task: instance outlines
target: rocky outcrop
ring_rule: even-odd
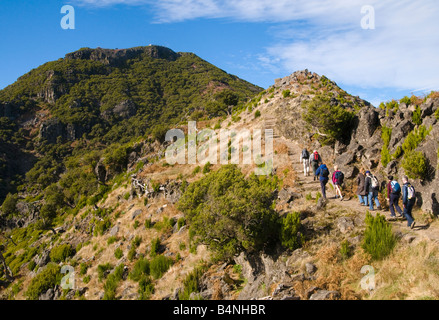
[[[63,141],[73,141],[82,137],[86,133],[90,131],[90,124],[83,124],[73,123],[65,124],[61,122],[58,118],[52,118],[45,121],[40,124],[39,133],[39,138],[47,141],[48,143],[53,144],[57,143],[59,138]]]
[[[137,109],[135,105],[132,101],[128,99],[121,102],[116,105],[112,108],[101,113],[102,119],[103,117],[106,121],[110,121],[114,118],[119,119],[128,119],[132,117],[136,114]]]
[[[143,47],[138,47],[126,49],[104,49],[99,47],[95,49],[87,48],[83,48],[77,51],[65,55],[65,59],[75,59],[99,61],[106,65],[118,65],[123,63],[127,60],[139,57],[150,57],[156,59],[164,59],[170,61],[174,61],[180,57],[180,54],[176,53],[168,48],[160,46],[150,46]]]

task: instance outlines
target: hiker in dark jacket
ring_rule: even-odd
[[[391,214],[391,218],[395,218],[396,217],[395,212],[395,208],[398,213],[399,213],[399,217],[402,217],[402,211],[398,204],[401,194],[401,189],[399,184],[394,178],[392,175],[388,176],[387,193],[387,199],[389,203],[389,207]]]
[[[403,196],[402,199],[404,210],[403,212],[405,217],[407,218],[407,222],[409,227],[413,229],[415,225],[415,223],[414,219],[412,215],[412,210],[416,200],[414,187],[409,183],[408,178],[407,176],[403,176],[402,180],[403,184],[402,191]]]
[[[326,184],[328,183],[329,179],[329,174],[330,174],[329,170],[325,164],[321,164],[316,171],[315,176],[315,177],[319,177],[321,188],[322,194],[324,199],[326,200]]]
[[[365,185],[365,189],[368,194],[369,209],[370,211],[374,211],[373,200],[375,201],[376,206],[379,211],[381,208],[378,198],[379,186],[378,182],[375,176],[372,175],[370,171],[366,171]],[[376,186],[374,186],[373,180],[377,181],[375,182]]]
[[[357,193],[360,203],[360,205],[365,206],[369,205],[368,204],[368,199],[367,194],[365,187],[365,177],[363,173],[364,171],[362,168],[362,171],[360,171],[357,177]]]
[[[304,176],[308,176],[309,175],[310,165],[310,160],[309,162],[310,155],[307,149],[305,147],[302,151],[300,158],[300,162],[304,163],[303,164],[304,170]]]
[[[311,156],[310,163],[313,170],[314,176],[314,181],[315,181],[317,176],[316,172],[319,167],[319,164],[322,163],[322,160],[317,150],[314,150]]]

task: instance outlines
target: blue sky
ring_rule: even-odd
[[[275,1],[247,0],[54,0],[38,1],[2,0],[0,4],[0,89],[12,83],[20,76],[46,62],[62,58],[66,54],[82,47],[125,48],[153,44],[166,46],[178,52],[192,52],[222,69],[267,89],[276,79],[306,68],[316,73],[326,75],[347,91],[377,105],[382,101],[401,98],[412,93],[419,95],[439,89],[439,3],[435,0],[317,0],[279,0]],[[72,5],[75,10],[75,30],[65,30],[60,27],[62,5]],[[370,17],[371,11],[360,12],[366,4],[373,8],[375,29],[364,29],[361,22]]]

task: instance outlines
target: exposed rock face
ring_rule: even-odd
[[[19,114],[18,110],[19,108],[9,103],[0,103],[0,118],[2,117],[6,117],[12,120],[14,120]]]
[[[357,142],[361,145],[367,145],[370,139],[373,135],[376,130],[380,125],[379,116],[378,112],[372,107],[364,107],[359,113],[356,120],[356,129],[353,130],[352,140]]]
[[[58,118],[53,118],[40,123],[39,137],[43,139],[47,140],[47,142],[52,144],[57,143],[58,136],[64,141],[66,140],[73,141],[82,137],[84,133],[87,133],[90,129],[90,124],[86,124],[82,125],[76,123],[72,124],[64,124]]]
[[[105,120],[109,121],[113,118],[111,117],[116,117],[120,119],[127,119],[133,117],[136,113],[137,109],[134,103],[130,100],[125,100],[119,103],[111,109],[104,111],[101,115]]]
[[[157,59],[165,59],[170,61],[174,61],[181,55],[168,48],[159,46],[148,46],[146,47],[140,47],[125,49],[108,49],[98,48],[94,49],[88,48],[84,48],[75,52],[66,55],[64,59],[77,59],[99,61],[107,65],[115,65],[122,63],[126,60],[145,55]]]

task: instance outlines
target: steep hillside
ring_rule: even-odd
[[[20,77],[15,83],[0,91],[0,117],[1,121],[0,142],[0,174],[1,178],[0,203],[8,193],[33,185],[36,191],[41,191],[58,180],[60,174],[66,171],[67,166],[65,160],[72,155],[77,159],[93,151],[105,154],[106,147],[113,144],[112,149],[131,144],[140,137],[162,140],[167,129],[189,119],[199,119],[225,115],[238,105],[243,103],[262,89],[219,69],[191,53],[177,53],[167,48],[155,46],[119,50],[83,48],[56,61],[49,62]],[[35,195],[33,188],[27,192]],[[121,157],[120,162],[127,161]]]
[[[219,143],[211,146],[216,163],[169,164],[164,154],[169,144],[140,137],[128,150],[117,148],[107,155],[84,154],[81,161],[83,171],[78,172],[78,161],[66,162],[68,171],[41,196],[27,199],[8,197],[1,209],[19,210],[24,218],[3,219],[1,256],[10,273],[2,271],[1,294],[4,299],[167,299],[171,300],[208,299],[322,300],[327,299],[438,299],[439,238],[436,206],[429,207],[429,198],[434,205],[438,149],[437,140],[439,102],[434,93],[424,99],[409,98],[384,104],[377,110],[367,102],[348,94],[327,78],[305,70],[277,80],[273,86],[229,110],[222,116],[197,122],[198,136],[197,149],[203,151],[216,138],[205,141],[205,132],[215,133]],[[412,180],[418,191],[418,204],[414,212],[418,227],[409,230],[405,221],[386,221],[385,194],[379,195],[384,209],[369,215],[356,199],[354,179],[361,168],[370,169],[383,181],[387,173],[416,175]],[[346,174],[345,201],[335,200],[333,186],[328,184],[328,202],[322,201],[319,183],[303,175],[299,157],[303,147],[319,150],[328,168],[337,163]],[[248,145],[234,145],[232,140],[220,141],[222,128],[231,131],[231,138],[237,140],[249,132],[254,142],[261,138],[263,151],[270,138],[258,129],[273,129],[273,159],[266,176],[255,176],[255,170],[263,168],[254,154],[250,164],[244,164],[242,154],[237,165],[220,165],[224,151],[230,161],[234,151],[246,152]],[[119,54],[104,51],[98,53],[78,52],[74,59],[104,60],[106,64],[119,63]],[[74,268],[74,290],[62,290],[60,268],[65,265]],[[421,151],[430,166],[425,172],[405,163],[414,151]],[[189,129],[184,121],[175,126],[187,134]],[[99,182],[99,187],[89,191],[88,186]],[[121,153],[126,162],[116,161]]]

